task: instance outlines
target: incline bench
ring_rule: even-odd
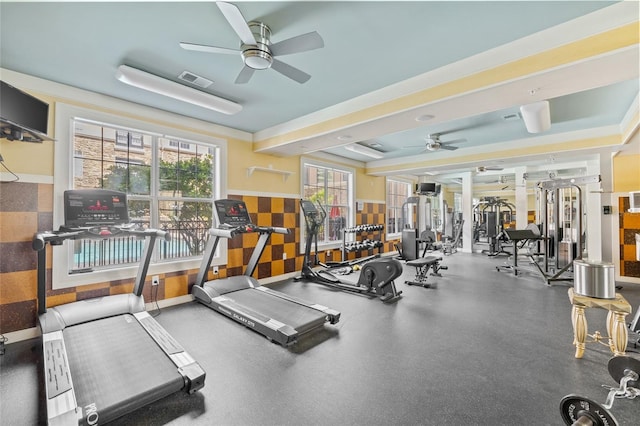
[[[439,270],[447,270],[449,267],[440,265],[440,261],[442,261],[442,257],[428,256],[406,262],[407,266],[412,266],[416,268],[416,275],[413,281],[409,280],[405,281],[405,284],[422,286],[426,288],[435,287],[435,284],[427,283],[427,275],[430,267],[433,271],[431,275],[441,277]]]

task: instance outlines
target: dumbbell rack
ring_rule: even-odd
[[[377,249],[380,255],[383,251],[383,247],[381,231],[384,229],[384,225],[377,225],[364,224],[342,229],[342,260],[343,262],[348,260],[348,253],[353,252],[357,252],[358,254],[363,251],[369,252]],[[379,232],[378,239],[368,240],[370,239],[358,240],[356,236],[363,233],[370,233],[372,232]],[[348,236],[351,238],[347,241]]]

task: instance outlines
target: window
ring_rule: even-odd
[[[342,229],[353,223],[353,217],[352,207],[353,203],[354,171],[341,169],[314,163],[303,162],[303,198],[319,204],[325,209],[327,216],[325,221],[318,234],[318,244],[330,244],[342,241]]]
[[[128,194],[130,220],[146,227],[158,228],[167,231],[172,239],[168,242],[161,242],[156,252],[156,262],[199,256],[203,251],[208,229],[212,226],[212,202],[214,194],[216,147],[191,141],[187,142],[154,134],[120,128],[107,124],[74,119],[72,140],[74,157],[73,189],[100,188],[121,191]],[[74,254],[69,265],[71,270],[88,268],[109,267],[138,261],[142,246],[133,242],[130,238],[107,240],[75,240]]]
[[[387,237],[390,238],[399,236],[405,226],[404,220],[405,221],[403,209],[403,205],[411,194],[411,183],[407,182],[390,179],[387,179]]]

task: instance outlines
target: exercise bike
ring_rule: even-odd
[[[317,235],[326,218],[326,210],[318,203],[318,207],[309,200],[300,200],[300,206],[304,214],[306,226],[306,243],[303,264],[300,276],[294,278],[295,281],[304,280],[315,282],[345,291],[370,295],[376,295],[381,301],[388,303],[399,299],[402,292],[396,290],[394,280],[402,274],[402,264],[395,259],[372,256],[352,262],[334,262],[330,265],[317,262]],[[357,281],[352,282],[345,277],[358,268],[361,269]],[[315,252],[314,261],[311,260],[311,245],[315,240]],[[313,266],[321,265],[321,269],[314,270]]]

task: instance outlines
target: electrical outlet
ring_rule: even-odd
[[[287,255],[286,252],[283,252],[282,259],[285,260],[287,259]]]
[[[218,266],[213,266],[212,268],[213,274],[217,274],[216,275],[219,273],[219,269]]]
[[[154,286],[158,286],[159,284],[159,276],[155,275],[156,276],[152,276],[152,285]]]
[[[331,252],[332,251],[328,250],[326,252],[326,258],[331,258]]]

